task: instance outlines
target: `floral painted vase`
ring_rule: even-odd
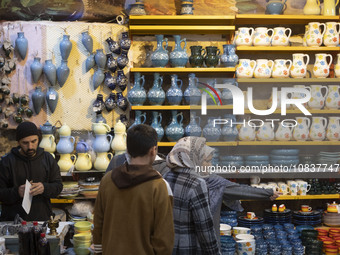
[[[294,128],[293,133],[293,138],[297,141],[306,141],[309,137],[309,132],[310,124],[310,119],[306,117],[296,117],[297,124]]]
[[[109,96],[105,101],[104,103],[105,105],[106,110],[109,112],[111,112],[117,105],[116,98],[116,94],[111,92]]]
[[[226,67],[235,67],[238,61],[238,57],[235,52],[235,45],[233,44],[224,44],[223,47],[223,53],[220,58],[221,64]]]
[[[336,47],[339,43],[340,24],[340,23],[334,22],[327,22],[325,23],[326,27],[326,30],[323,37],[323,42],[325,46],[332,47]]]
[[[323,117],[312,117],[312,123],[310,129],[309,136],[312,141],[322,141],[325,139],[326,135],[327,119]]]
[[[274,66],[272,72],[272,77],[275,78],[288,78],[290,73],[289,72],[292,65],[292,61],[288,59],[278,59],[274,60]]]
[[[103,95],[102,94],[98,94],[96,99],[92,104],[92,108],[93,112],[97,113],[101,113],[104,110],[105,106],[103,99]]]
[[[306,76],[308,63],[309,63],[309,55],[307,54],[296,53],[294,54],[293,55],[293,62],[290,71],[292,78],[303,78]],[[304,61],[304,59],[306,56],[306,61]]]
[[[338,85],[328,85],[329,92],[328,93],[325,101],[325,105],[327,109],[332,109],[336,110],[336,109],[340,108],[340,97],[339,92],[340,86]]]
[[[126,111],[126,110],[128,106],[128,102],[126,98],[122,95],[122,92],[117,92],[117,105],[122,111]]]
[[[269,29],[265,27],[257,27],[255,30],[255,32],[253,38],[253,45],[256,46],[270,46],[273,35],[273,29],[269,28]],[[269,32],[271,32],[271,36],[269,36]]]
[[[128,78],[127,78],[122,70],[118,70],[120,71],[117,71],[117,84],[119,88],[120,88],[122,92],[126,89],[128,82]]]
[[[309,108],[314,109],[322,109],[324,106],[327,94],[328,94],[328,88],[327,86],[317,85],[311,85],[310,88],[311,97],[307,104],[308,104]],[[322,89],[324,90],[324,94],[322,93]]]
[[[121,49],[126,50],[124,51],[128,51],[130,49],[131,45],[131,40],[130,40],[128,32],[122,32],[121,34],[120,45]]]
[[[113,76],[112,75],[112,74],[108,71],[104,73],[104,84],[111,90],[115,90],[117,83],[117,77]]]
[[[322,53],[318,54],[315,54],[315,63],[313,69],[313,73],[316,78],[325,78],[329,76],[330,70],[330,65],[332,64],[333,58],[331,54],[327,54]],[[327,57],[329,57],[329,62],[326,61]]]
[[[112,54],[111,52],[110,54],[106,54],[107,60],[106,64],[107,70],[108,68],[110,72],[114,73],[116,71],[117,67],[118,66],[117,61]]]
[[[329,119],[328,128],[327,126],[326,136],[328,140],[333,141],[339,141],[340,139],[340,117],[335,117],[333,116],[328,118]]]
[[[235,36],[235,44],[238,46],[251,46],[253,41],[252,38],[254,31],[254,29],[250,27],[240,27],[237,32]]]
[[[106,39],[107,44],[108,42],[109,49],[112,53],[119,54],[120,54],[121,49],[119,44],[110,37]]]
[[[201,99],[201,93],[199,89],[198,89],[196,85],[198,82],[198,78],[194,76],[196,75],[193,73],[191,73],[187,76],[189,76],[189,84],[187,88],[184,92],[184,97],[186,104],[194,105],[198,105]]]
[[[275,27],[274,29],[273,36],[271,41],[271,45],[274,46],[288,46],[289,44],[289,39],[291,35],[292,31],[290,28],[280,27]],[[288,36],[286,33],[288,30]]]
[[[272,71],[274,66],[274,62],[272,60],[264,59],[257,59],[256,62],[256,66],[254,70],[254,77],[257,78],[270,78],[271,76]]]
[[[236,67],[236,76],[239,78],[252,78],[254,73],[254,70],[256,66],[256,62],[255,60],[245,59],[241,59],[240,58],[239,63]]]
[[[128,65],[129,61],[127,54],[127,51],[123,50],[122,50],[121,54],[118,56],[117,60],[117,64],[119,68],[120,69],[122,70],[123,69]]]
[[[326,25],[323,23],[315,22],[312,22],[308,23],[309,27],[309,31],[306,37],[306,40],[307,46],[317,47],[322,45],[324,35],[326,30]],[[323,31],[322,33],[320,27],[323,27]]]

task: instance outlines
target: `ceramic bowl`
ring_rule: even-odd
[[[271,164],[276,165],[290,165],[290,164],[294,165],[299,163],[299,160],[271,160],[271,162],[270,160]]]
[[[262,166],[270,164],[269,163],[269,161],[245,161],[245,165],[250,166],[259,166],[263,165]]]
[[[297,156],[290,156],[282,155],[278,155],[272,154],[274,155],[270,155],[271,160],[299,160],[299,156],[295,155]]]
[[[75,229],[81,231],[86,231],[91,230],[92,224],[91,222],[87,221],[78,221],[80,222],[76,222],[74,225]]]
[[[92,236],[90,232],[86,232],[86,233],[75,234],[73,237],[74,240],[81,241],[88,241],[92,239]]]
[[[233,233],[235,236],[239,234],[249,234],[251,233],[251,229],[250,228],[240,227],[234,227],[233,229]]]
[[[229,166],[229,165],[231,166],[240,167],[245,163],[242,161],[220,161],[220,165],[225,166]]]
[[[243,157],[238,155],[220,155],[219,158],[222,161],[243,161]]]
[[[290,156],[290,155],[295,156],[299,154],[299,149],[273,149],[271,152],[271,154],[277,155],[281,155]]]
[[[235,236],[237,240],[250,240],[255,239],[254,236],[255,235],[247,234],[239,234]]]
[[[245,160],[248,161],[267,161],[269,160],[269,156],[267,155],[247,155],[249,156],[245,156]]]

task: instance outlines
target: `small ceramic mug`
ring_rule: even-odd
[[[222,236],[229,235],[230,237],[231,233],[231,226],[227,224],[220,224],[220,235]]]
[[[254,219],[256,216],[254,212],[247,212],[247,218],[250,219]]]
[[[298,194],[298,188],[299,190],[298,185],[298,183],[294,181],[291,181],[289,186],[290,190],[290,195],[295,196]]]
[[[278,185],[279,188],[279,192],[283,194],[284,195],[290,194],[289,193],[290,189],[288,185],[289,184],[287,184],[283,182],[279,182]]]
[[[304,212],[308,212],[312,211],[312,207],[311,207],[308,205],[301,205],[301,211]]]

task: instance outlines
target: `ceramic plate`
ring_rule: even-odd
[[[269,160],[269,156],[267,155],[247,155],[249,156],[245,156],[245,159],[248,161],[267,161]]]
[[[292,155],[294,156],[299,154],[299,149],[273,149],[271,152],[271,154],[278,155]]]

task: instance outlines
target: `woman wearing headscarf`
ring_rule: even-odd
[[[184,137],[178,141],[166,158],[167,165],[172,170],[164,176],[170,185],[173,192],[173,197],[174,201],[173,212],[175,231],[175,238],[173,254],[186,255],[196,255],[207,254],[216,255],[220,254],[217,238],[214,228],[213,217],[210,210],[208,190],[206,182],[196,171],[196,166],[201,167],[206,164],[205,159],[210,159],[214,150],[205,144],[205,138],[197,137]]]

